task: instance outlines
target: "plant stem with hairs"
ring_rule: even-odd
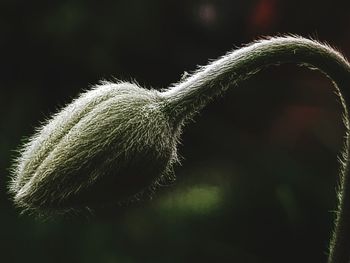
[[[177,161],[177,145],[183,125],[213,99],[230,87],[235,86],[267,66],[285,63],[292,63],[318,69],[331,79],[342,106],[344,125],[346,130],[340,170],[340,187],[338,191],[338,206],[335,223],[335,227],[331,241],[328,263],[350,263],[350,208],[348,164],[349,144],[349,121],[347,107],[345,101],[350,101],[349,93],[345,88],[350,88],[350,65],[342,55],[327,45],[311,40],[295,36],[287,36],[261,40],[234,51],[202,68],[164,91],[147,90],[131,83],[113,83],[105,82],[86,92],[47,121],[24,146],[13,168],[13,175],[9,189],[16,205],[27,211],[45,214],[53,214],[59,211],[65,212],[82,207],[90,207],[123,201],[131,197],[154,189],[161,181],[172,177],[173,166]]]
[[[319,70],[332,80],[337,95],[341,102],[343,113],[343,122],[346,130],[345,132],[344,147],[341,160],[340,181],[340,187],[338,195],[338,209],[336,213],[335,227],[330,246],[329,263],[350,263],[350,198],[349,194],[350,182],[348,169],[349,159],[349,117],[346,102],[350,101],[348,97],[344,98],[350,91],[345,91],[350,88],[350,64],[341,54],[330,47],[321,43],[300,37],[290,36],[285,37],[272,38],[259,41],[228,54],[196,72],[192,76],[170,88],[162,94],[166,101],[166,110],[170,116],[176,119],[187,118],[202,108],[211,100],[216,96],[224,91],[230,86],[237,85],[242,81],[248,78],[260,70],[270,65],[276,65],[286,63],[294,63]]]
[[[169,116],[178,119],[189,117],[202,108],[211,100],[216,96],[224,91],[230,86],[235,86],[260,70],[270,65],[276,65],[286,63],[294,63],[304,66],[317,69],[323,73],[332,80],[336,93],[340,99],[343,110],[343,119],[346,130],[344,143],[345,145],[342,155],[340,175],[340,187],[338,195],[338,209],[336,213],[335,227],[331,243],[328,263],[350,263],[350,198],[349,193],[350,183],[348,167],[349,159],[349,118],[346,101],[350,101],[349,94],[350,90],[350,65],[346,59],[338,52],[328,46],[315,41],[299,37],[290,36],[262,40],[237,50],[229,54],[201,69],[185,80],[175,85],[164,92],[162,94],[167,102],[166,105]]]

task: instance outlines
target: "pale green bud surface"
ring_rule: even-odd
[[[15,203],[22,208],[39,212],[64,211],[77,208],[116,203],[127,199],[145,190],[156,186],[158,181],[169,175],[173,163],[177,161],[176,144],[179,135],[162,111],[162,99],[157,91],[144,89],[134,84],[126,83],[110,83],[106,82],[84,93],[52,118],[42,127],[36,133],[23,148],[21,156],[17,161],[14,170],[15,175],[9,189],[13,193]]]

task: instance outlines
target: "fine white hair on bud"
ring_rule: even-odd
[[[115,203],[119,201],[125,200],[146,189],[154,187],[159,181],[171,175],[172,166],[177,160],[176,144],[180,133],[180,128],[172,124],[162,110],[163,100],[158,91],[145,89],[130,83],[103,83],[84,93],[46,122],[24,146],[22,151],[13,168],[14,175],[9,188],[14,197],[14,203],[23,209],[40,213],[64,212],[73,209],[98,205]]]

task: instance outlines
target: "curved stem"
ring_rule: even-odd
[[[165,103],[164,110],[175,123],[179,123],[189,118],[206,105],[211,100],[231,86],[235,86],[260,70],[270,65],[286,63],[295,63],[318,69],[333,81],[334,87],[343,107],[343,119],[346,131],[344,143],[344,149],[341,160],[340,185],[338,192],[338,208],[336,213],[335,226],[330,245],[328,263],[350,263],[350,197],[348,192],[350,187],[348,166],[349,142],[349,121],[347,107],[345,101],[350,101],[350,90],[345,90],[350,88],[350,65],[342,55],[330,47],[315,41],[295,36],[287,36],[261,40],[240,49],[236,50],[200,69],[191,76],[183,80],[161,93]]]

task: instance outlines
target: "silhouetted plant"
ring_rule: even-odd
[[[173,177],[173,166],[177,161],[177,144],[184,124],[189,120],[211,100],[231,86],[235,86],[267,66],[285,63],[294,63],[319,70],[332,80],[343,109],[345,131],[344,150],[341,156],[340,185],[338,192],[338,206],[335,223],[335,228],[330,246],[329,263],[350,263],[350,207],[348,166],[349,138],[349,122],[346,101],[340,91],[350,87],[350,65],[342,55],[327,45],[311,40],[295,36],[286,36],[260,40],[230,53],[200,69],[164,91],[148,90],[134,84],[122,82],[117,83],[103,82],[80,96],[48,120],[24,146],[13,168],[13,176],[9,188],[15,204],[24,210],[46,214],[64,212],[85,207],[91,207],[124,201],[139,195],[143,192],[154,189],[160,181]]]

